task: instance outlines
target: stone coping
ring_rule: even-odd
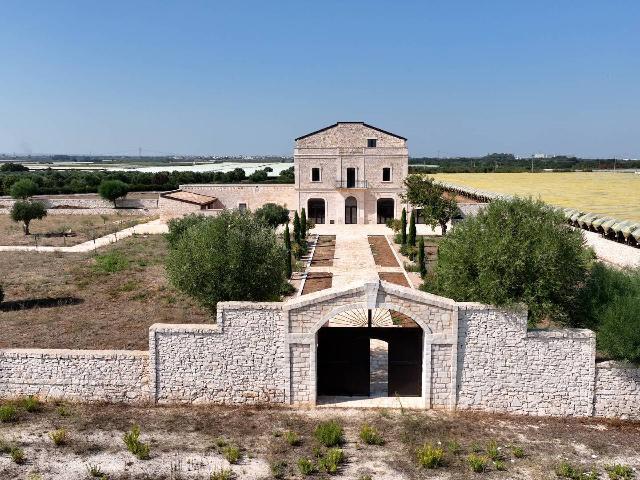
[[[42,357],[66,357],[70,358],[79,357],[88,357],[121,358],[143,358],[148,357],[149,351],[133,350],[93,350],[71,349],[54,349],[20,348],[12,349],[0,349],[0,356],[4,356],[23,357],[27,356],[35,358]]]
[[[209,334],[222,333],[221,327],[217,324],[179,324],[155,323],[150,326],[149,329],[150,334],[161,333],[196,333]]]
[[[239,301],[228,301],[224,302],[218,302],[218,311],[223,310],[223,311],[232,310],[252,309],[259,310],[278,310],[282,309],[283,302],[261,302]]]
[[[568,328],[553,330],[527,330],[527,338],[552,339],[584,339],[586,340],[595,339],[595,333],[589,329]]]
[[[596,362],[596,369],[614,369],[635,370],[640,373],[640,366],[629,362],[612,360],[607,360],[609,361]]]

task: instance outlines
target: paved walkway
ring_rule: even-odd
[[[160,234],[168,232],[168,227],[162,220],[154,220],[149,222],[141,224],[95,239],[77,245],[64,247],[46,246],[0,246],[0,251],[23,251],[46,252],[52,252],[75,253],[92,251],[96,249],[113,243],[136,234]]]
[[[582,230],[587,245],[592,247],[600,259],[606,262],[623,267],[640,267],[640,249],[616,242],[603,238],[600,234]]]

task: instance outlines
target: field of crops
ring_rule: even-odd
[[[493,192],[539,198],[548,203],[559,206],[579,209],[585,211],[610,215],[620,219],[640,221],[640,174],[603,172],[570,172],[566,173],[546,172],[544,173],[474,173],[452,174],[434,174],[434,178],[446,182]]]

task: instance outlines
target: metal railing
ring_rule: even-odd
[[[358,181],[339,180],[335,182],[335,188],[344,189],[354,188],[357,189],[364,189],[368,188],[368,181],[364,180]]]

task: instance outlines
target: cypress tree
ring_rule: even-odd
[[[406,210],[407,209],[403,208],[401,216],[401,243],[402,245],[406,245],[407,241],[407,227]]]
[[[308,233],[307,228],[306,213],[305,208],[302,208],[300,221],[301,233],[303,239],[306,239],[307,233]]]
[[[301,244],[301,226],[300,217],[296,209],[294,216],[294,223],[293,230],[294,242],[299,245]]]
[[[286,224],[284,235],[284,242],[286,250],[286,268],[287,278],[291,278],[292,274],[292,259],[291,242],[289,226],[290,225]]]
[[[416,245],[416,231],[415,218],[414,211],[412,211],[410,215],[409,233],[408,236],[408,243],[410,246],[415,247]]]
[[[424,238],[420,237],[418,245],[418,263],[421,277],[424,278],[427,272],[426,268],[425,249],[424,242]]]

